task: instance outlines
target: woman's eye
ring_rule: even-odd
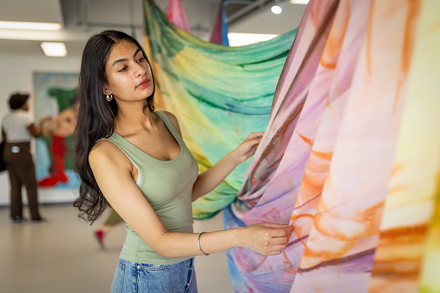
[[[118,71],[121,72],[126,71],[124,70],[128,67],[127,66],[123,67],[123,68]]]
[[[138,62],[141,62],[145,60],[145,59],[146,58],[142,57],[138,59]]]

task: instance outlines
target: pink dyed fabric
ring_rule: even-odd
[[[232,228],[265,222],[290,223],[295,229],[287,248],[281,255],[265,257],[244,248],[231,249],[228,253],[233,287],[236,292],[368,292],[380,292],[380,280],[369,286],[374,262],[374,253],[378,243],[384,203],[388,193],[393,172],[400,126],[407,93],[407,82],[416,35],[421,1],[342,0],[338,1],[310,1],[282,73],[274,98],[269,125],[248,171],[237,200],[224,212],[226,228]]]
[[[168,5],[167,12],[166,16],[169,21],[170,22],[179,28],[191,34],[191,30],[184,10],[182,5],[181,0],[168,0]]]

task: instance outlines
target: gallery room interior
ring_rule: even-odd
[[[0,174],[0,292],[263,292],[440,292],[440,102],[436,85],[440,76],[440,1],[430,0],[254,0],[0,0],[0,124],[2,131]]]

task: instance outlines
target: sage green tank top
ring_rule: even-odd
[[[150,204],[165,227],[171,232],[193,232],[193,226],[191,193],[195,181],[198,175],[198,166],[196,161],[186,146],[182,138],[169,119],[166,113],[159,111],[155,112],[160,117],[180,146],[181,150],[180,154],[174,159],[169,161],[161,161],[150,156],[138,148],[116,133],[106,139],[114,144],[128,157],[138,170],[138,179],[136,183],[143,194]],[[119,258],[137,263],[156,264],[160,265],[173,264],[189,259],[191,257],[169,258],[160,256],[141,239],[141,238],[130,226],[126,225],[127,236]]]

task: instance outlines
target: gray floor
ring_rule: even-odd
[[[9,220],[9,209],[0,207],[0,293],[46,293],[59,292],[66,293],[91,292],[95,293],[104,292],[110,292],[110,287],[114,271],[125,236],[125,230],[122,224],[106,237],[106,250],[100,250],[92,234],[93,230],[100,226],[97,222],[92,227],[76,218],[76,210],[69,205],[50,205],[41,207],[42,215],[50,219],[50,224],[39,226],[34,226],[27,224],[16,226],[12,225]],[[219,293],[232,292],[227,265],[226,252],[221,252],[205,257],[196,257],[196,270],[199,292]],[[196,221],[194,226],[195,232],[219,230],[223,229],[222,216],[218,214],[214,219],[203,221]]]

